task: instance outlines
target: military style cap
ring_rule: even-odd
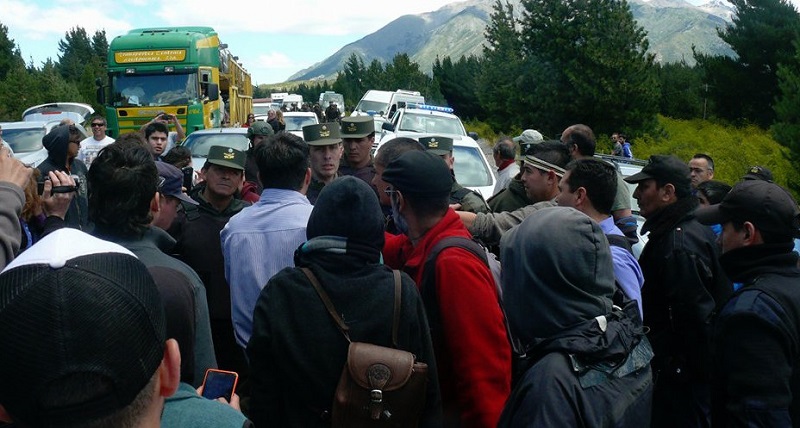
[[[261,121],[257,121],[248,128],[247,137],[252,140],[254,136],[260,135],[261,136],[270,136],[274,135],[274,131],[272,127],[269,123]]]
[[[425,149],[425,150],[437,155],[443,155],[451,153],[453,149],[453,140],[452,138],[436,136],[432,136],[430,137],[423,137],[419,138],[419,142]]]
[[[375,129],[374,121],[372,116],[349,116],[341,120],[341,134],[343,138],[350,138],[355,139],[364,138],[374,133]]]
[[[209,149],[207,161],[208,163],[239,170],[245,170],[246,155],[245,152],[230,147],[222,146],[213,146]]]
[[[773,174],[768,168],[756,165],[749,168],[747,173],[742,177],[742,180],[752,180],[773,181]]]
[[[342,140],[338,123],[323,123],[321,124],[307,125],[302,128],[304,139],[309,146],[320,146],[336,144],[342,142]]]

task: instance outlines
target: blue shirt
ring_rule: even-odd
[[[641,288],[644,282],[643,274],[640,266],[632,253],[623,248],[613,245],[610,246],[613,264],[613,268],[616,280],[627,297],[637,301],[640,314],[643,318],[642,302],[641,297]],[[609,217],[598,224],[605,235],[617,235],[624,236],[620,229],[615,225],[613,217]]]
[[[261,291],[271,277],[284,268],[294,266],[294,251],[306,240],[306,227],[313,207],[305,196],[297,191],[267,188],[263,191],[259,201],[232,217],[220,234],[226,278],[230,286],[231,298],[232,319],[236,341],[241,347],[246,347],[252,333],[252,322],[255,305]]]

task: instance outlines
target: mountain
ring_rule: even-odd
[[[423,71],[430,72],[436,57],[450,56],[454,61],[464,55],[481,55],[485,29],[489,21],[494,0],[470,0],[447,5],[435,11],[416,15],[405,15],[393,21],[377,31],[345,46],[328,58],[291,76],[288,81],[335,78],[337,72],[342,69],[346,60],[354,53],[362,58],[366,65],[375,59],[387,64],[397,53],[407,53],[412,61],[418,63]],[[729,23],[734,12],[732,6],[723,0],[715,0],[700,6],[695,6],[683,0],[629,0],[629,6],[635,20],[647,31],[651,51],[659,62],[674,62],[683,60],[693,65],[692,45],[698,52],[714,54],[734,55],[729,46],[718,37],[717,29]],[[516,15],[522,14],[521,0],[511,0]]]

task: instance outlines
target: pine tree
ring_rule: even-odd
[[[648,131],[653,128],[656,118],[659,90],[653,67],[654,56],[646,52],[649,46],[645,31],[635,22],[626,0],[523,0],[522,35],[522,53],[538,70],[539,76],[526,76],[530,81],[530,90],[537,93],[537,102],[547,109],[539,109],[540,115],[547,114],[540,121],[545,131],[556,134],[572,123],[587,123],[598,133],[609,133],[623,128],[633,133]],[[540,89],[543,84],[548,90]]]
[[[709,88],[709,95],[715,102],[717,115],[728,120],[740,122],[753,122],[763,127],[769,126],[775,120],[775,111],[771,108],[778,93],[778,78],[776,73],[780,64],[790,61],[795,51],[792,43],[796,40],[800,23],[800,15],[787,0],[730,0],[736,10],[732,23],[724,29],[718,31],[721,38],[728,43],[736,54],[737,58],[703,55],[696,55],[698,66],[704,70],[706,83]]]
[[[775,104],[774,109],[776,116],[776,121],[771,128],[773,138],[779,143],[789,148],[795,160],[800,160],[800,71],[797,66],[800,62],[800,42],[797,42],[794,60],[781,65],[776,73],[779,80],[778,86],[780,94]]]
[[[24,67],[24,62],[20,52],[13,39],[8,38],[8,27],[0,23],[0,81],[6,78],[7,74],[15,67]]]

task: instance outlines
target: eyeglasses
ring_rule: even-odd
[[[105,126],[105,124],[99,123],[93,123],[92,122],[91,127],[101,127]]]

